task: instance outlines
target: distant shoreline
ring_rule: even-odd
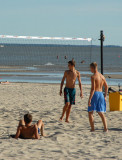
[[[41,65],[25,66],[16,66],[12,65],[14,66],[0,66],[0,72],[25,72],[40,73],[60,73],[65,71],[66,69],[67,71],[67,65],[62,65],[64,66],[58,65],[60,66],[56,65]],[[122,67],[116,68],[118,67],[113,67],[113,69],[111,65],[111,68],[107,69],[109,68],[104,67],[104,71],[105,75],[107,72],[107,74],[112,75],[115,73],[115,74],[120,75],[118,74],[119,72],[122,73]],[[88,65],[87,67],[82,65],[80,67],[76,67],[76,71],[77,70],[81,72],[89,72],[90,70],[88,69]],[[99,66],[99,70],[100,72],[100,68]],[[110,73],[112,73],[112,74],[108,74]]]
[[[51,43],[53,44],[47,44],[49,43],[45,44],[41,43],[43,44],[36,43],[38,44],[29,43],[31,44],[17,43],[12,42],[14,43],[10,42],[12,43],[6,43],[2,42],[4,43],[0,43],[1,47],[3,44],[3,48],[5,44],[6,46],[13,45],[17,45],[21,46],[19,45],[23,46],[27,45],[25,46],[33,46],[31,45],[36,46],[46,46],[46,47],[50,46],[54,47],[52,46],[59,46],[57,47],[62,46],[69,46],[68,44],[55,44]],[[116,45],[104,45],[104,47],[112,48],[112,47],[116,48],[115,47],[121,48],[119,47],[122,47],[122,46]],[[78,47],[78,46],[87,47],[91,46],[91,44],[87,45],[82,45],[70,44],[70,46],[75,46]],[[100,45],[92,45],[92,47],[100,47]]]
[[[19,72],[21,71],[17,72],[13,71],[9,72],[3,72],[5,71],[1,72],[0,71],[0,76],[1,80],[0,81],[3,82],[10,81],[8,82],[17,83],[31,83],[48,84],[60,84],[61,80],[63,76],[63,72],[29,72],[31,71],[25,72],[27,71]],[[122,85],[122,73],[121,71],[119,75],[119,72],[108,73],[106,72],[105,76],[108,84],[109,86],[113,85],[117,86],[120,82],[120,85]],[[82,83],[83,85],[87,85],[91,84],[90,78],[91,74],[88,70],[87,72],[81,72],[81,77]],[[77,82],[76,83],[77,85]]]

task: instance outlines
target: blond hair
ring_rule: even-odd
[[[91,67],[95,69],[97,68],[97,64],[98,63],[94,62],[90,64],[90,68]]]

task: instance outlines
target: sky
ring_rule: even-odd
[[[100,29],[104,31],[105,39],[104,45],[122,45],[122,0],[0,0],[0,35],[19,35],[36,36],[67,37],[76,37],[89,38],[93,38],[93,44],[99,44]]]

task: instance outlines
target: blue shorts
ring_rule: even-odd
[[[41,134],[40,131],[39,127],[38,130],[38,134]]]
[[[88,106],[88,112],[96,111],[99,112],[106,112],[106,104],[104,96],[102,92],[95,91],[91,101],[91,106]]]
[[[65,105],[68,101],[71,105],[75,105],[75,101],[76,89],[75,88],[71,89],[73,88],[69,88],[65,87],[64,90],[64,95]]]

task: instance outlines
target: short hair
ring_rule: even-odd
[[[94,62],[90,64],[90,68],[91,67],[95,69],[97,68],[97,64],[98,63]]]
[[[73,60],[72,60],[67,63],[75,67],[75,61]]]
[[[32,120],[32,115],[30,114],[26,114],[25,113],[24,118],[25,123],[29,124]]]

